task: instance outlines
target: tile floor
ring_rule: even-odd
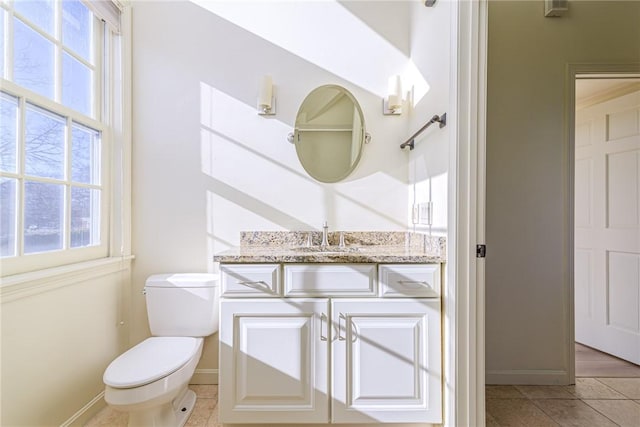
[[[538,427],[549,426],[601,427],[640,427],[640,378],[577,378],[574,386],[539,386],[487,385],[486,390],[487,427],[506,426]]]
[[[640,427],[640,366],[629,363],[576,343],[576,386],[539,386],[487,385],[486,390],[486,427],[535,427],[558,426],[593,427]],[[218,389],[216,385],[191,385],[197,396],[196,407],[185,425],[189,427],[223,427],[217,421],[217,397]],[[125,427],[127,423],[127,415],[113,410],[107,407],[89,421],[85,427]]]
[[[508,426],[531,427],[558,426],[593,427],[607,426],[640,427],[640,366],[621,360],[609,355],[576,343],[576,384],[572,386],[532,386],[488,385],[486,389],[486,427]]]

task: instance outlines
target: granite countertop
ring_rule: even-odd
[[[446,261],[446,239],[417,233],[401,232],[344,232],[345,248],[338,247],[339,232],[329,233],[329,247],[323,250],[319,246],[322,232],[241,232],[240,246],[214,255],[213,261],[223,263],[408,263],[441,263]],[[308,235],[311,234],[311,246],[307,247]]]

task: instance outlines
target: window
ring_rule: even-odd
[[[108,95],[113,84],[103,77],[114,75],[116,50],[114,46],[115,32],[80,0],[0,0],[0,84],[0,256],[2,263],[2,276],[108,256],[109,199],[108,140],[110,120],[107,113],[114,110]]]

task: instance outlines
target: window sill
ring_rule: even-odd
[[[130,255],[121,257],[110,257],[51,268],[8,276],[1,278],[0,289],[0,301],[4,303],[77,283],[83,281],[128,269],[134,256]]]

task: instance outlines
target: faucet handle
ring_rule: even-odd
[[[339,246],[340,248],[344,248],[346,246],[345,244],[345,240],[344,231],[341,231],[339,235]]]

